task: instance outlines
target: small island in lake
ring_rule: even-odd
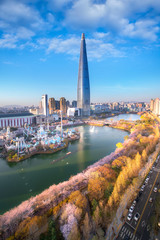
[[[64,131],[59,126],[54,129],[53,128],[51,132],[48,127],[47,131],[44,126],[40,126],[39,128],[35,128],[25,127],[24,129],[20,129],[12,132],[10,131],[10,127],[7,128],[7,132],[4,132],[3,137],[4,135],[3,141],[4,143],[2,152],[2,156],[6,158],[8,162],[18,162],[26,159],[37,154],[51,154],[61,150],[67,147],[69,142],[77,140],[81,137],[77,129],[68,129]]]

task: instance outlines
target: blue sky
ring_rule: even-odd
[[[46,93],[51,97],[58,99],[63,96],[71,101],[76,99],[76,92],[78,73],[78,67],[81,33],[85,33],[87,46],[91,91],[91,102],[134,101],[148,101],[152,98],[160,97],[160,0],[66,0],[0,0],[0,106],[11,104],[28,105],[38,105],[41,95]]]

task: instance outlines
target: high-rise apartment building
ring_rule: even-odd
[[[49,98],[49,114],[53,114],[56,109],[56,103],[54,98]]]
[[[55,101],[56,109],[57,110],[61,109],[60,108],[60,101],[57,100]]]
[[[159,115],[159,100],[160,102],[159,98],[156,98],[154,101],[153,112],[157,115]]]
[[[72,106],[73,108],[77,108],[77,101],[73,100],[72,102]]]
[[[67,110],[70,106],[70,103],[67,99],[66,104]]]
[[[89,78],[88,65],[86,48],[85,37],[84,33],[82,33],[81,44],[80,52],[79,67],[78,79],[77,94],[77,106],[81,111],[81,116],[89,116],[90,114],[90,87]]]
[[[66,115],[67,111],[66,99],[63,97],[61,97],[60,100],[60,109],[63,113],[63,115]]]
[[[153,111],[154,105],[154,101],[155,100],[151,99],[150,104],[150,110]]]
[[[42,107],[41,112],[43,115],[48,116],[48,96],[49,95],[45,94],[43,96],[42,94],[41,107]]]
[[[151,99],[150,106],[150,110],[155,114],[158,116],[160,116],[160,99],[158,98],[154,99]]]

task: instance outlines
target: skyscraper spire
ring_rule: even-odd
[[[83,32],[82,35],[81,40],[85,40],[85,34]]]
[[[78,79],[77,96],[77,107],[81,109],[81,116],[89,116],[90,114],[90,87],[89,80],[88,65],[86,48],[85,37],[84,33],[82,33],[81,44],[80,52],[79,67]]]

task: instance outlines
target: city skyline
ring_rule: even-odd
[[[77,90],[78,63],[79,51],[79,45],[82,31],[87,35],[86,39],[88,54],[88,59],[90,68],[91,90],[91,102],[134,101],[145,101],[149,102],[151,98],[155,98],[159,95],[160,83],[159,79],[160,73],[159,67],[160,63],[160,48],[159,41],[160,21],[159,17],[160,9],[160,4],[158,0],[154,1],[149,0],[145,1],[128,1],[105,1],[79,0],[75,1],[69,0],[58,0],[42,2],[37,0],[33,1],[28,0],[20,2],[16,0],[7,0],[0,3],[1,16],[0,17],[0,73],[1,89],[0,102],[0,106],[15,104],[16,105],[38,105],[41,95],[46,93],[51,97],[59,99],[63,96],[71,101],[76,100]]]

